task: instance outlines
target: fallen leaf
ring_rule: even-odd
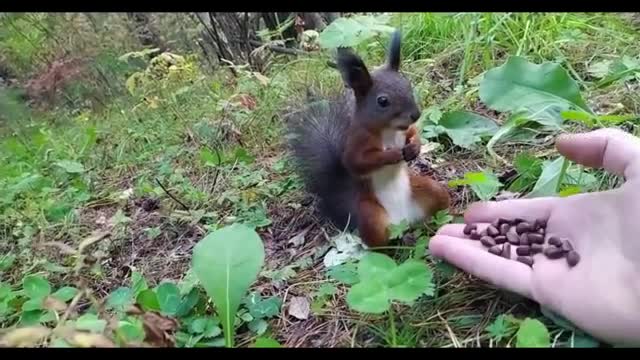
[[[65,310],[66,310],[67,306],[66,306],[65,302],[62,301],[51,296],[47,296],[44,301],[43,306],[45,309],[52,310],[57,312],[61,312]]]
[[[162,315],[155,311],[149,311],[145,312],[139,307],[134,305],[128,309],[127,314],[132,315],[143,315],[143,325],[145,332],[145,341],[150,344],[156,347],[175,347],[175,341],[174,334],[179,325],[178,321],[172,318]]]
[[[422,145],[420,150],[420,154],[423,154],[431,152],[441,146],[439,145],[441,144],[434,142],[426,142],[426,143]]]
[[[269,78],[265,76],[258,72],[253,72],[253,74],[256,78],[263,86],[267,86],[269,83]]]
[[[289,314],[294,317],[298,319],[303,320],[308,319],[310,311],[310,305],[308,301],[305,297],[293,297],[290,302],[288,310]]]
[[[103,335],[101,334],[95,334],[79,332],[76,332],[68,339],[71,344],[77,347],[82,347],[87,348],[91,347],[106,348],[112,348],[116,347],[114,343]]]
[[[301,246],[305,241],[305,237],[306,233],[310,230],[310,227],[308,227],[302,231],[298,234],[291,238],[288,242],[288,244],[292,244],[295,247]]]
[[[85,248],[101,240],[102,240],[110,235],[110,232],[106,231],[94,231],[92,234],[81,242],[78,248],[78,253],[81,254]]]
[[[52,242],[48,242],[42,243],[42,246],[54,247],[60,250],[60,253],[66,255],[75,255],[76,253],[76,249],[66,244],[60,242],[50,241]]]
[[[31,347],[37,344],[49,335],[51,331],[50,329],[42,326],[35,326],[33,327],[24,327],[15,329],[5,334],[0,341],[0,344],[7,347]]]

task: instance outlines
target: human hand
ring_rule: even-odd
[[[613,129],[603,129],[583,134],[560,136],[556,143],[559,152],[569,159],[586,166],[597,168],[603,167],[607,171],[625,177],[626,183],[618,189],[559,198],[520,199],[497,202],[475,203],[465,213],[465,223],[478,223],[479,232],[497,218],[521,218],[532,222],[536,219],[547,219],[546,234],[569,238],[581,258],[575,267],[570,268],[565,260],[549,260],[542,254],[535,254],[532,268],[516,261],[513,247],[511,260],[490,254],[478,241],[467,239],[463,233],[464,224],[452,224],[442,227],[430,241],[429,248],[432,254],[449,262],[465,271],[499,287],[512,291],[533,300],[559,314],[593,336],[610,343],[631,345],[640,343],[640,139],[622,131]]]

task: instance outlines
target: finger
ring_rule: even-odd
[[[432,255],[443,259],[466,272],[475,276],[496,286],[516,293],[531,299],[531,268],[522,263],[491,254],[477,241],[442,235],[436,235],[429,241],[429,249]]]
[[[509,219],[520,218],[532,222],[537,219],[542,220],[548,220],[550,214],[553,207],[558,201],[559,198],[545,197],[546,198],[524,199],[518,199],[495,202],[480,202],[472,204],[464,214],[465,223],[484,222],[489,223],[498,218],[504,218]]]
[[[617,175],[624,175],[627,180],[640,175],[640,139],[624,131],[612,128],[607,128],[586,133],[578,134],[563,135],[558,138],[556,142],[556,146],[559,152],[569,159],[583,165],[594,168],[603,168],[608,171]]]

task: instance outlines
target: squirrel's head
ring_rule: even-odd
[[[343,48],[338,49],[337,66],[346,85],[353,90],[356,101],[355,114],[355,121],[359,121],[365,126],[372,129],[393,128],[400,130],[405,130],[419,119],[421,113],[415,101],[411,84],[399,71],[400,63],[400,57],[401,37],[399,31],[395,31],[392,37],[386,63],[374,71],[370,72],[360,57],[349,49]]]

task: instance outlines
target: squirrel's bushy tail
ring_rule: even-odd
[[[303,180],[308,191],[319,198],[321,212],[332,221],[337,228],[353,230],[356,226],[356,209],[355,204],[356,194],[354,181],[342,163],[341,156],[345,142],[345,135],[350,122],[352,104],[344,97],[339,97],[329,100],[319,99],[308,90],[307,95],[307,104],[291,115],[288,120],[289,134],[289,147],[298,173]]]

